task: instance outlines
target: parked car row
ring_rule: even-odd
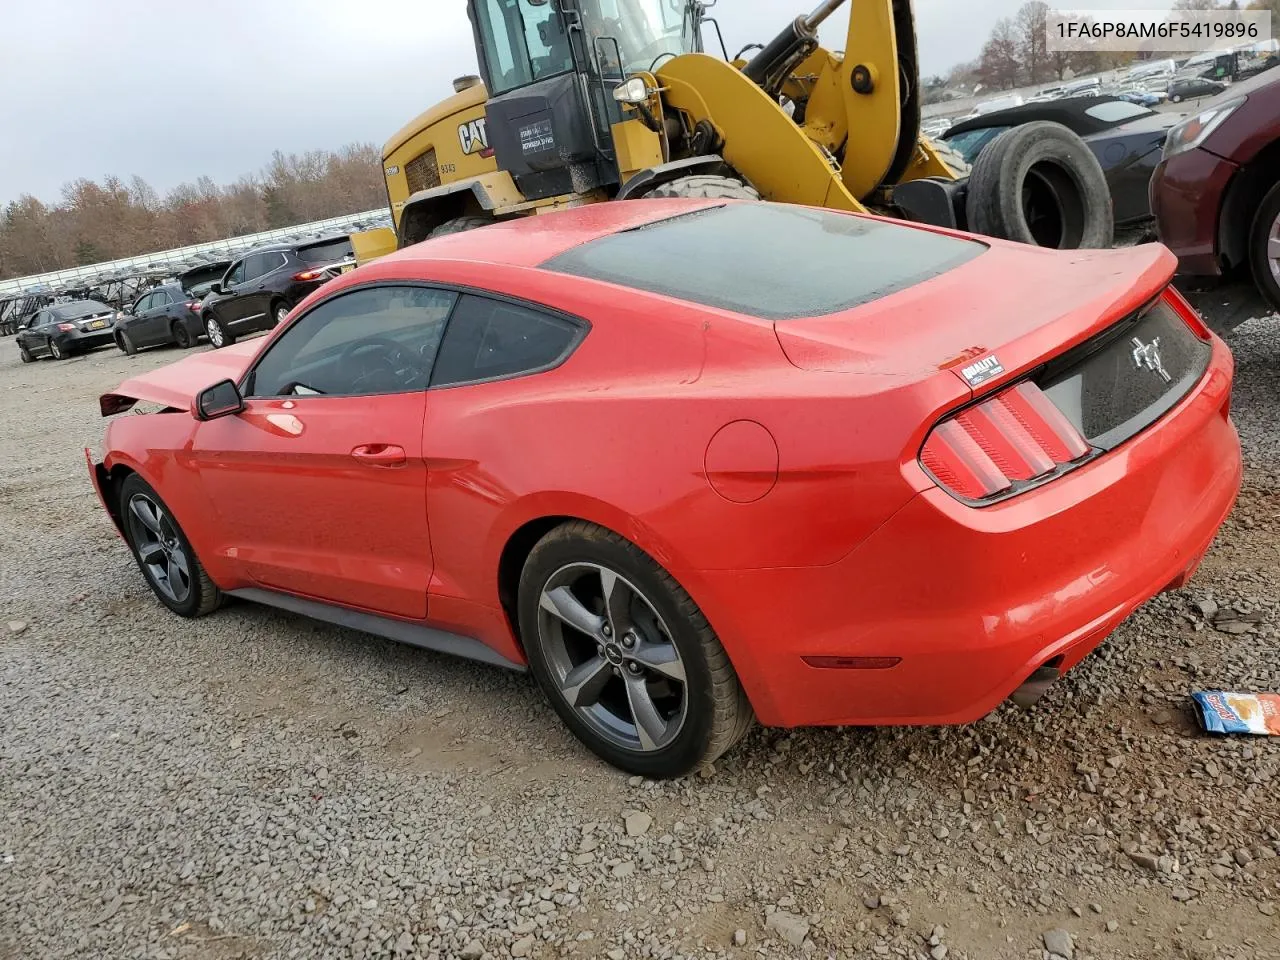
[[[306,243],[260,247],[237,259],[202,264],[148,288],[122,310],[102,301],[88,298],[56,302],[47,295],[26,296],[0,306],[0,319],[13,315],[22,362],[48,357],[58,360],[112,343],[129,356],[143,348],[166,345],[190,348],[206,337],[216,349],[234,343],[239,337],[274,328],[302,298],[356,264],[350,240],[346,235]]]

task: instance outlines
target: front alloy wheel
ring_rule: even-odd
[[[197,617],[211,612],[221,603],[223,595],[207,574],[178,523],[156,491],[136,474],[130,474],[119,486],[119,513],[127,542],[142,573],[158,599],[173,612],[185,617]]]
[[[205,321],[205,327],[210,343],[216,348],[220,348],[235,342],[235,338],[229,334],[215,316],[209,315]]]

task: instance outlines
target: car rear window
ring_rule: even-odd
[[[110,312],[111,308],[99,302],[87,301],[78,301],[57,305],[52,308],[53,313],[61,319],[74,319],[104,312]]]
[[[297,252],[299,257],[307,263],[315,264],[332,263],[351,258],[353,254],[352,244],[348,237],[337,240],[299,247]]]
[[[604,237],[571,249],[541,264],[543,269],[616,284],[769,320],[775,321],[831,314],[867,303],[943,273],[979,255],[987,248],[981,243],[896,224],[805,207],[766,203],[739,203],[697,210]]]

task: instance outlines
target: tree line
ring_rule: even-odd
[[[372,144],[356,143],[334,151],[317,150],[299,154],[274,153],[266,168],[222,186],[206,176],[179,185],[162,197],[142,177],[105,177],[101,183],[83,177],[63,186],[60,200],[49,205],[28,194],[7,203],[0,218],[0,280],[134,256],[379,208],[387,204],[379,149]]]
[[[1136,59],[1162,58],[1163,52],[1154,49],[1123,53],[1096,50],[1068,52],[1048,52],[1047,47],[1047,16],[1051,7],[1042,0],[1027,0],[1014,16],[997,21],[976,60],[955,66],[945,77],[934,77],[926,86],[938,91],[948,85],[981,85],[986,88],[1005,89],[1066,79],[1068,72],[1074,76],[1124,67]],[[1251,9],[1272,11],[1273,23],[1280,22],[1280,0],[1253,0],[1247,3],[1235,0],[1219,3],[1214,0],[1175,0],[1173,10],[1228,10]]]

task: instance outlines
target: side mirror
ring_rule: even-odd
[[[241,412],[244,408],[244,402],[235,381],[226,379],[210,386],[199,392],[194,399],[191,412],[197,421],[207,421]]]
[[[220,281],[214,281],[210,286],[210,292],[217,294],[222,294],[224,291],[222,285]]]

